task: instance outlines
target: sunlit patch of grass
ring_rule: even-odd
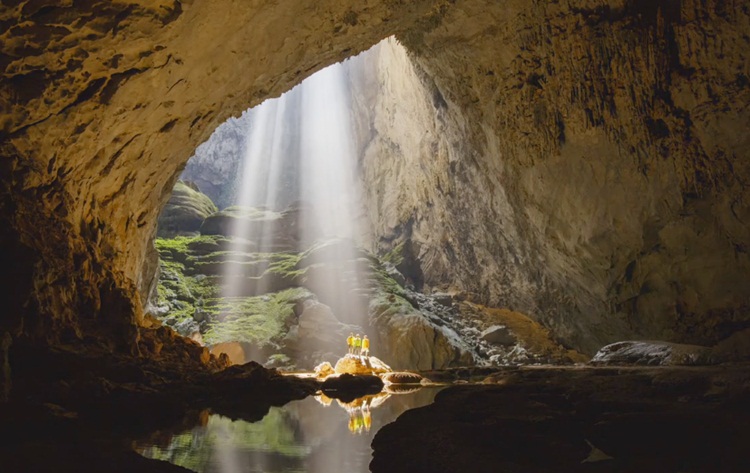
[[[270,264],[267,270],[269,272],[281,276],[286,279],[292,280],[304,274],[305,270],[298,267],[301,258],[301,254],[295,253],[275,253],[266,255],[270,261]]]
[[[275,293],[252,297],[240,297],[212,299],[205,304],[206,310],[218,315],[218,320],[212,321],[209,328],[204,335],[204,341],[208,344],[213,344],[230,341],[245,342],[261,347],[269,345],[287,333],[291,320],[294,316],[293,308],[296,302],[310,296],[309,292],[302,288],[293,288]]]

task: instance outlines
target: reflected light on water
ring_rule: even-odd
[[[282,407],[273,407],[262,420],[254,423],[238,420],[234,421],[218,415],[211,415],[207,422],[157,445],[147,441],[141,442],[136,450],[145,457],[168,461],[200,473],[280,472],[351,473],[368,472],[372,452],[370,446],[376,431],[406,410],[431,403],[439,388],[426,388],[406,394],[393,394],[383,393],[358,399],[350,403],[341,403],[321,395],[290,403]]]
[[[357,241],[366,232],[359,228],[360,202],[351,110],[352,92],[347,69],[365,58],[359,57],[323,69],[277,99],[268,100],[250,111],[245,150],[237,182],[237,196],[229,233],[232,237],[223,268],[221,298],[263,295],[272,289],[263,277],[248,274],[252,253],[316,250],[308,263],[316,271],[308,271],[304,284],[322,304],[329,306],[338,321],[368,330],[366,287],[370,262],[359,253]],[[272,409],[261,422],[249,423],[212,415],[205,425],[174,437],[167,448],[152,445],[141,449],[145,456],[167,460],[199,472],[300,471],[353,473],[368,470],[371,440],[381,424],[392,421],[410,405],[405,396],[383,394],[348,403],[334,403],[312,398]],[[422,405],[432,401],[435,393],[428,390],[426,395],[410,394],[415,403]],[[260,346],[250,346],[247,358],[263,363]],[[391,397],[404,399],[389,402],[391,408],[380,408],[381,420],[371,412]],[[290,215],[292,220],[284,222],[283,235],[279,235],[280,221]],[[311,352],[325,353],[325,347],[309,347]],[[292,205],[296,212],[286,212]]]

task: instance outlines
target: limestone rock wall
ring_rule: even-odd
[[[0,151],[2,200],[3,258],[12,262],[2,269],[9,279],[22,279],[9,304],[18,310],[2,318],[2,330],[59,339],[66,330],[77,337],[85,319],[91,319],[94,327],[111,326],[116,337],[133,342],[133,326],[142,318],[142,300],[153,280],[153,265],[148,263],[157,216],[187,158],[219,123],[266,98],[280,94],[311,73],[374,44],[382,38],[413,26],[428,12],[432,2],[367,2],[350,5],[336,1],[294,2],[211,0],[56,1],[12,0],[0,9],[2,82],[0,86]]]
[[[200,145],[189,159],[185,168],[180,175],[181,179],[196,183],[200,190],[210,197],[220,210],[236,203],[237,188],[236,183],[237,176],[241,174],[240,163],[245,151],[246,136],[250,126],[250,113],[245,112],[238,118],[231,117],[216,129],[208,140]]]
[[[370,192],[371,214],[377,215],[377,244],[386,250],[403,241],[411,241],[427,285],[442,285],[469,292],[470,297],[489,304],[514,308],[542,321],[567,343],[590,352],[610,341],[633,337],[659,338],[688,343],[711,344],[750,323],[749,195],[750,96],[748,63],[750,16],[743,2],[656,1],[521,1],[487,2],[455,1],[429,31],[410,31],[400,39],[413,54],[421,84],[400,84],[385,76],[395,90],[393,102],[381,104],[372,123],[386,139],[374,144],[366,168],[366,179],[375,186]],[[410,116],[399,116],[398,104],[408,103]]]
[[[142,313],[141,300],[154,278],[149,256],[157,216],[180,170],[196,146],[229,116],[280,93],[321,67],[356,53],[395,33],[412,53],[417,67],[395,56],[390,59],[401,68],[413,67],[419,81],[394,87],[397,98],[414,106],[408,114],[387,107],[368,118],[379,129],[401,133],[362,144],[366,156],[362,164],[375,231],[373,243],[384,250],[407,240],[425,285],[453,287],[480,301],[523,311],[544,322],[569,344],[591,351],[614,339],[632,335],[708,344],[750,324],[748,162],[750,12],[740,0],[536,0],[335,1],[291,2],[212,0],[64,0],[11,0],[0,11],[0,67],[0,219],[3,273],[15,282],[1,329],[46,338],[74,337],[90,326],[107,328],[109,336],[132,342]],[[389,146],[397,159],[376,165],[377,148]],[[414,142],[410,119],[429,123]]]

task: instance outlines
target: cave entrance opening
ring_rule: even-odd
[[[351,333],[365,334],[371,330],[368,314],[368,295],[374,261],[363,248],[369,232],[361,203],[362,183],[358,170],[369,117],[355,116],[362,93],[372,95],[372,68],[376,68],[382,42],[362,54],[320,70],[280,97],[268,100],[219,126],[209,140],[197,148],[173,189],[172,197],[160,216],[156,244],[160,254],[160,276],[154,308],[158,317],[178,332],[210,347],[214,354],[226,353],[234,364],[254,360],[272,368],[309,369],[346,352],[346,337]],[[389,47],[400,47],[393,38],[386,41]]]

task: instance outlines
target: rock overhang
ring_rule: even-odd
[[[452,112],[468,161],[435,160],[428,172],[450,178],[448,189],[426,189],[427,201],[447,198],[439,209],[455,219],[446,225],[436,211],[414,202],[413,238],[429,260],[427,283],[463,285],[487,302],[523,309],[553,327],[568,343],[590,350],[613,337],[647,333],[678,341],[712,343],[747,324],[749,303],[738,288],[748,277],[745,187],[747,145],[731,123],[748,124],[748,88],[742,85],[742,34],[748,30],[748,14],[734,15],[692,1],[681,2],[679,17],[626,2],[615,18],[601,16],[609,3],[537,6],[511,0],[499,5],[470,0],[453,2],[374,2],[356,6],[330,1],[293,7],[263,1],[251,6],[222,1],[67,2],[16,2],[0,14],[5,25],[2,153],[9,168],[2,181],[3,223],[14,230],[7,239],[36,253],[23,264],[35,268],[31,293],[19,304],[53,321],[40,331],[55,331],[86,316],[130,337],[135,331],[121,328],[141,319],[141,302],[152,275],[149,252],[157,215],[189,153],[226,117],[279,94],[322,67],[363,50],[387,35],[400,34],[445,109]],[[711,60],[712,45],[698,38],[711,24],[731,50]],[[579,188],[598,188],[595,200],[564,185],[533,185],[564,175]],[[617,199],[636,189],[634,212],[618,212]],[[692,276],[703,260],[718,282]],[[690,247],[698,250],[684,265],[674,264]],[[471,206],[460,195],[488,195]],[[6,319],[2,330],[29,331]],[[122,323],[103,315],[121,312]]]

